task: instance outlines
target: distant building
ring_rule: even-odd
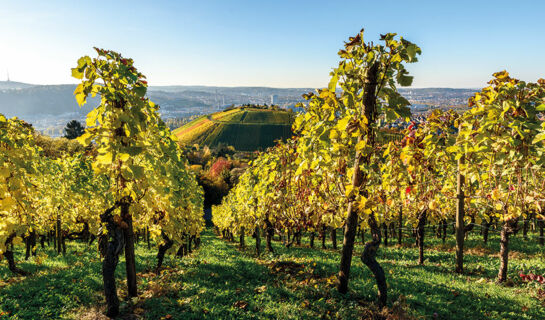
[[[271,95],[271,105],[274,105],[278,103],[278,95]]]

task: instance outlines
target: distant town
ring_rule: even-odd
[[[151,86],[147,92],[150,99],[161,106],[161,116],[173,129],[197,116],[222,110],[232,105],[253,104],[266,105],[276,105],[282,108],[300,111],[295,108],[296,104],[306,101],[302,98],[303,93],[313,92],[314,88],[279,88],[257,87],[220,87],[198,86]],[[16,116],[25,120],[44,133],[53,136],[60,136],[66,123],[73,119],[83,121],[87,113],[100,102],[97,98],[89,100],[88,105],[81,108],[77,105],[73,95],[75,85],[35,85],[12,81],[0,81],[0,112],[9,117]],[[399,90],[411,103],[413,114],[417,117],[435,108],[445,108],[465,109],[468,98],[478,89],[424,88],[410,88]],[[396,127],[402,124],[391,124]]]

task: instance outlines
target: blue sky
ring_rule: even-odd
[[[200,85],[298,87],[322,87],[327,85],[329,71],[338,63],[337,53],[344,41],[365,27],[367,40],[376,40],[380,33],[396,32],[419,45],[423,52],[419,62],[408,67],[415,77],[414,87],[482,87],[494,72],[505,69],[523,80],[532,81],[545,77],[545,39],[544,24],[545,1],[417,1],[297,1],[228,1],[54,1],[0,0],[0,80],[4,80],[7,68],[12,80],[41,84],[76,83],[70,76],[70,69],[81,55],[92,54],[92,46],[116,50],[135,60],[137,66],[148,78],[151,85]]]

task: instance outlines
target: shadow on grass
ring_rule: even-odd
[[[218,239],[208,231],[202,238],[203,245],[194,261],[188,261],[182,275],[175,275],[167,282],[177,282],[182,283],[182,289],[175,292],[167,292],[162,296],[149,298],[143,305],[147,311],[146,316],[152,319],[157,319],[166,315],[171,315],[173,319],[200,319],[204,318],[221,319],[277,318],[282,305],[286,306],[286,318],[288,318],[289,304],[296,304],[299,300],[296,292],[287,290],[273,281],[266,266],[258,263],[251,257],[237,251],[235,247]],[[274,304],[279,308],[270,308]]]
[[[236,243],[228,243],[218,238],[209,229],[202,235],[202,247],[192,255],[181,259],[168,255],[165,260],[166,270],[159,276],[151,274],[139,279],[139,289],[143,297],[136,307],[144,309],[140,314],[146,319],[160,319],[169,315],[171,319],[302,319],[329,318],[360,319],[362,309],[372,308],[376,297],[376,286],[373,276],[358,258],[363,248],[360,241],[356,246],[350,277],[350,293],[345,296],[337,294],[333,285],[326,281],[338,272],[342,237],[339,232],[339,250],[308,248],[308,237],[303,238],[303,245],[287,248],[274,241],[275,255],[265,253],[257,259],[254,252],[255,240],[248,236],[246,249],[238,251]],[[533,296],[537,288],[516,282],[513,289],[493,284],[499,263],[499,259],[483,254],[465,254],[466,275],[454,275],[454,252],[448,247],[454,244],[450,236],[444,247],[439,239],[432,237],[426,239],[425,265],[417,266],[418,250],[411,246],[413,238],[404,239],[404,247],[380,247],[378,257],[387,275],[390,307],[397,301],[405,301],[417,317],[445,319],[544,319],[545,307]],[[94,247],[89,248],[79,243],[70,243],[67,256],[56,256],[52,250],[45,250],[51,256],[41,264],[32,259],[27,262],[19,262],[19,266],[35,274],[9,283],[0,283],[0,312],[9,310],[10,316],[22,319],[59,319],[79,308],[103,306],[101,264]],[[519,268],[531,268],[537,272],[545,273],[545,264],[542,259],[543,247],[515,236],[512,240],[512,249],[527,253],[510,260],[509,276],[514,278]],[[271,272],[272,263],[285,260],[294,261],[310,269],[313,280],[296,275]],[[137,272],[146,272],[154,268],[156,251],[137,245]],[[471,234],[465,246],[494,254],[499,250],[498,237],[492,233],[488,245],[484,246],[479,234]],[[116,274],[120,288],[124,288],[124,263],[119,263]],[[0,266],[0,279],[5,282],[13,277],[3,262]]]
[[[499,250],[499,238],[495,235],[490,236],[488,245],[482,245],[482,237],[478,234],[471,234],[466,243],[466,248],[487,248],[485,254],[465,254],[465,275],[458,275],[454,273],[455,252],[449,246],[454,247],[454,240],[450,239],[444,246],[449,249],[444,251],[436,250],[429,247],[442,247],[441,240],[431,236],[426,240],[425,262],[423,266],[418,265],[418,250],[410,245],[412,239],[404,239],[404,245],[401,249],[397,246],[380,247],[378,258],[386,272],[390,296],[390,304],[397,300],[405,300],[418,315],[433,318],[435,314],[440,319],[545,319],[545,303],[538,301],[535,297],[537,288],[518,282],[518,269],[530,268],[540,274],[545,272],[545,264],[542,259],[543,248],[537,245],[537,241],[525,240],[520,236],[511,238],[512,252],[524,252],[524,254],[515,253],[509,264],[509,276],[515,280],[514,287],[506,287],[494,283],[500,261],[495,255]],[[340,256],[340,251],[313,249],[306,247],[296,247],[288,249],[275,242],[276,258],[291,257],[310,258],[318,264],[317,268],[324,276],[333,275],[338,271],[338,263]],[[355,249],[356,253],[353,258],[351,274],[351,295],[356,297],[360,296],[368,301],[376,301],[376,288],[374,279],[368,269],[360,262],[359,255],[363,248],[359,242]],[[244,254],[251,255],[251,249],[247,249]],[[248,247],[254,244],[251,240]]]
[[[73,310],[97,304],[102,304],[103,300],[102,285],[101,262],[97,255],[96,246],[89,247],[79,242],[68,242],[67,247],[67,254],[58,256],[52,248],[38,249],[38,257],[31,258],[27,261],[17,261],[19,267],[32,273],[29,277],[17,277],[10,272],[5,264],[0,264],[0,278],[5,283],[0,288],[0,312],[8,312],[8,318],[29,319],[62,319]],[[137,272],[141,272],[153,257],[153,252],[146,252],[141,248],[137,248]],[[119,282],[118,288],[124,288],[125,270],[125,262],[121,260],[116,270],[116,277]],[[23,255],[19,252],[15,258],[21,259]]]

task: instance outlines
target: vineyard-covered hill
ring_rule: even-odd
[[[249,151],[262,150],[274,145],[276,140],[286,139],[292,136],[291,126],[294,118],[294,112],[283,110],[241,107],[202,116],[175,130],[174,131],[181,143],[188,144],[199,144],[213,147],[223,144],[232,146],[236,149],[242,151]]]

